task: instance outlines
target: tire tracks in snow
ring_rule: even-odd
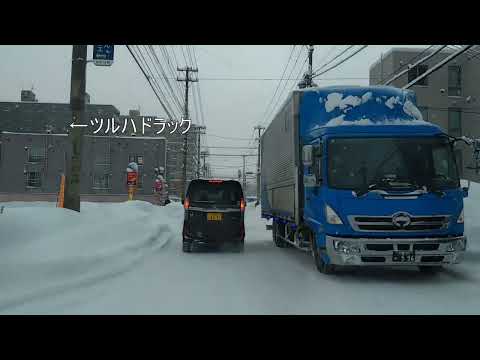
[[[0,313],[40,300],[63,294],[70,291],[74,291],[83,288],[93,286],[97,284],[122,275],[134,269],[148,256],[159,251],[167,245],[176,235],[171,226],[164,224],[160,224],[154,232],[141,241],[136,243],[123,246],[112,251],[94,254],[93,256],[69,257],[65,260],[59,261],[53,264],[34,264],[33,267],[37,266],[46,267],[47,273],[50,271],[56,272],[71,266],[72,260],[75,260],[74,267],[80,267],[82,271],[77,272],[75,279],[68,278],[64,281],[60,281],[31,291],[27,291],[3,298],[3,300],[0,294]],[[91,271],[92,267],[104,267],[99,269],[94,269],[94,274],[85,276],[85,273]],[[161,236],[166,232],[166,236]]]

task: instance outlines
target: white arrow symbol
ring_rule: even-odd
[[[89,125],[85,124],[74,124],[73,121],[70,125],[71,128],[78,127],[86,127]]]

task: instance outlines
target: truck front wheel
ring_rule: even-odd
[[[332,274],[336,271],[335,265],[331,264],[327,264],[323,259],[323,256],[325,256],[325,250],[321,249],[318,248],[316,242],[314,234],[312,232],[308,231],[307,233],[310,238],[312,253],[313,258],[318,271],[324,274]]]

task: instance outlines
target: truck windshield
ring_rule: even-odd
[[[425,187],[433,189],[443,189],[456,188],[460,186],[458,173],[452,148],[446,138],[356,138],[342,139],[330,139],[328,146],[328,183],[331,188],[356,190],[374,188],[387,190],[391,189]]]

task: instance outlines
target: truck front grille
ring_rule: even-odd
[[[355,231],[386,232],[423,232],[443,229],[448,226],[449,216],[445,216],[414,216],[410,217],[410,223],[406,226],[400,227],[393,223],[393,216],[349,216],[349,220],[352,227]]]

